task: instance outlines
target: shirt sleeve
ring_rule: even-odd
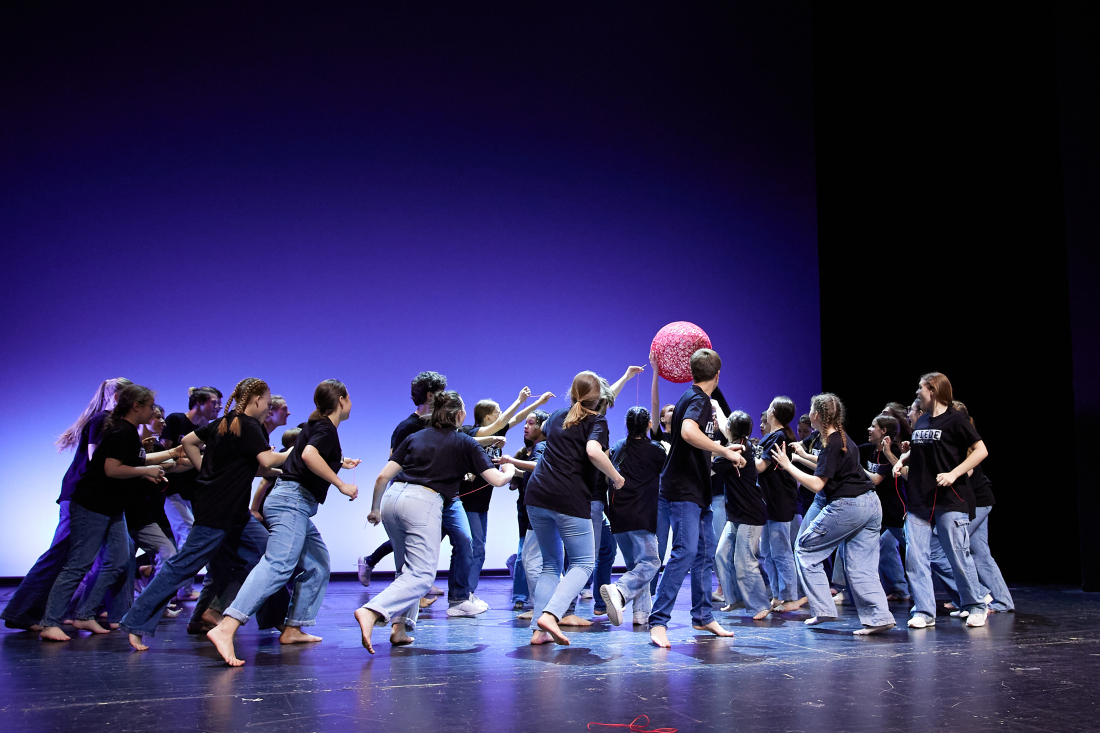
[[[829,438],[818,459],[817,467],[814,472],[814,476],[824,479],[829,479],[833,478],[838,467],[842,441],[839,433],[833,433]]]
[[[967,448],[982,440],[976,429],[962,413],[959,413],[957,423],[957,432],[959,441]]]
[[[241,427],[240,444],[242,453],[249,456],[256,456],[271,449],[261,426],[257,422],[241,419]]]
[[[589,433],[588,440],[594,440],[600,443],[601,447],[606,451],[609,445],[609,431],[605,416],[597,416]]]
[[[394,448],[390,457],[389,460],[398,464],[404,466],[408,455],[410,440],[412,436],[407,436]]]
[[[495,468],[488,455],[474,439],[466,435],[463,441],[467,467],[469,472],[480,476],[484,471]]]
[[[699,425],[701,429],[705,429],[707,420],[709,420],[711,409],[709,402],[701,395],[695,393],[689,403],[683,419],[689,419],[694,421]]]
[[[546,444],[545,441],[540,441],[534,448],[530,457],[531,461],[536,463],[542,458],[545,451]]]
[[[327,427],[323,424],[319,425],[313,432],[310,437],[307,445],[313,445],[320,455],[328,462],[332,462],[339,459],[341,451],[338,436],[335,428],[330,421]]]
[[[97,452],[102,450],[104,459],[109,458],[114,458],[124,465],[131,466],[140,465],[140,458],[141,444],[136,435],[130,436],[122,430],[113,430],[104,436]],[[127,439],[133,437],[134,439]]]
[[[204,444],[208,442],[210,436],[215,426],[221,421],[216,420],[215,421],[204,426],[194,431],[196,435]],[[182,440],[176,440],[177,444]],[[179,437],[182,439],[183,435]]]

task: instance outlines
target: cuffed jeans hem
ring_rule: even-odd
[[[316,620],[288,620],[285,622],[285,626],[294,627],[306,627],[316,625]]]
[[[124,633],[142,637],[146,636],[153,637],[155,636],[155,629],[149,629],[147,630],[138,628],[134,628],[122,623],[119,628]]]
[[[224,615],[232,618],[238,621],[241,626],[246,625],[250,617],[238,610],[232,607],[230,607],[224,611]]]

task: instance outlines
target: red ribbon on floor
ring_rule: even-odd
[[[588,730],[592,730],[592,726],[611,727],[622,727],[626,728],[633,733],[677,733],[677,728],[648,728],[650,721],[649,717],[645,715],[640,715],[628,724],[610,724],[606,723],[590,722],[587,727]],[[644,724],[639,725],[637,722],[644,719]]]

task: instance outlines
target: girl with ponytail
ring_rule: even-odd
[[[343,457],[338,431],[339,426],[350,417],[352,401],[344,384],[334,378],[319,383],[314,392],[315,408],[283,465],[283,471],[264,504],[264,514],[271,532],[264,555],[249,574],[221,622],[207,634],[229,666],[241,666],[244,662],[235,657],[233,641],[237,629],[256,613],[268,598],[293,579],[293,591],[290,608],[280,640],[284,644],[322,641],[319,637],[302,632],[301,626],[313,626],[328,584],[330,570],[328,549],[312,519],[326,498],[330,484],[352,501],[358,496],[358,487],[340,480],[338,470],[355,468],[361,460]],[[247,492],[244,508],[247,514]]]
[[[771,460],[809,490],[825,496],[827,504],[797,539],[796,555],[803,577],[813,617],[804,622],[809,626],[837,619],[836,606],[831,596],[823,562],[836,549],[843,547],[850,592],[864,628],[855,630],[856,635],[881,633],[896,626],[878,575],[879,555],[879,536],[883,511],[873,485],[860,466],[858,449],[843,429],[843,407],[836,395],[825,393],[812,397],[810,415],[813,427],[821,432],[824,446],[813,474],[808,474],[795,467],[788,457],[783,442],[771,448]]]
[[[570,391],[571,406],[550,415],[543,427],[546,438],[546,448],[528,483],[525,499],[529,519],[543,557],[542,571],[536,587],[531,644],[555,643],[568,645],[569,641],[560,630],[559,622],[565,615],[571,602],[583,588],[594,570],[595,552],[591,513],[591,491],[585,473],[590,464],[607,476],[610,489],[615,492],[623,487],[624,479],[604,452],[608,447],[608,432],[606,420],[599,412],[601,393],[600,377],[586,370],[575,376]],[[568,571],[561,580],[563,561],[562,542],[571,561]]]
[[[62,482],[61,492],[57,502],[59,506],[59,521],[50,547],[27,573],[0,615],[8,628],[40,631],[39,622],[45,613],[48,595],[68,556],[70,528],[70,501],[73,490],[86,471],[88,464],[103,433],[103,425],[109,411],[115,407],[117,391],[133,383],[124,378],[115,378],[102,381],[87,406],[78,418],[56,441],[59,451],[75,449],[75,454]]]

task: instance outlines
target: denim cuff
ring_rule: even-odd
[[[239,622],[241,626],[246,625],[250,617],[231,607],[224,611],[223,615],[233,618]]]
[[[306,627],[316,625],[316,620],[288,620],[285,622],[285,626],[302,627]]]

